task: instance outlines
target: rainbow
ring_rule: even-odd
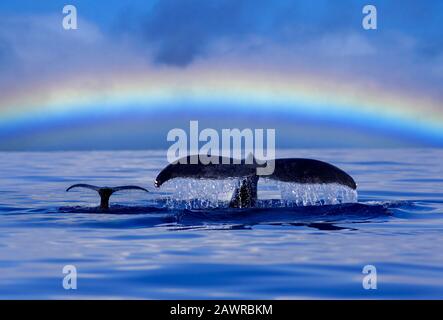
[[[400,91],[390,91],[371,83],[367,84],[349,79],[334,79],[296,72],[281,72],[269,70],[247,70],[239,68],[205,67],[196,66],[187,69],[161,68],[127,72],[104,72],[97,74],[82,72],[62,81],[51,79],[38,84],[25,85],[20,91],[3,94],[0,98],[0,139],[2,132],[13,132],[37,121],[48,122],[63,118],[87,117],[93,114],[116,114],[136,112],[147,112],[153,114],[181,110],[185,107],[191,110],[208,114],[215,110],[229,112],[242,112],[249,114],[264,112],[302,119],[306,118],[324,121],[336,121],[380,132],[393,130],[408,137],[419,136],[430,145],[443,145],[443,107],[441,103],[429,97]]]

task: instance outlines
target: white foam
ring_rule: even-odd
[[[338,184],[304,184],[283,182],[277,181],[281,194],[281,201],[288,205],[288,204],[298,206],[327,205],[332,205],[346,203],[355,203],[358,199],[357,191],[345,186]]]
[[[356,203],[358,198],[357,191],[345,186],[337,184],[305,184],[285,182],[265,179],[259,179],[258,192],[258,198],[276,199],[280,202],[273,202],[273,207],[290,207],[299,206],[330,205],[346,203]],[[166,202],[167,207],[175,209],[200,209],[223,208],[228,207],[234,189],[239,185],[239,179],[209,180],[205,180],[179,178],[168,181],[164,186],[165,190],[171,193]],[[270,203],[265,201],[262,204],[258,203],[259,207]]]
[[[172,193],[172,197],[167,199],[167,206],[171,208],[199,209],[228,207],[230,199],[235,188],[239,183],[237,179],[211,180],[205,180],[179,178],[168,181],[165,185],[166,189]]]

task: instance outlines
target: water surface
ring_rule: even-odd
[[[245,210],[213,208],[214,199],[209,199],[207,209],[195,210],[188,206],[171,208],[170,197],[177,197],[177,184],[155,190],[153,183],[155,176],[166,163],[164,151],[13,153],[0,153],[0,298],[144,298],[167,299],[222,298],[243,299],[329,298],[443,298],[443,150],[432,149],[340,150],[283,150],[277,153],[282,157],[309,157],[330,162],[350,173],[358,183],[358,203],[268,208],[283,199],[268,200],[281,195],[275,187],[266,183],[259,184],[260,208]],[[136,191],[116,194],[111,198],[113,205],[110,214],[100,213],[96,208],[98,197],[92,191],[80,190],[66,193],[65,189],[73,183],[88,183],[103,185],[137,184],[154,191],[148,194]],[[65,265],[74,265],[78,272],[78,290],[65,290],[62,285],[63,275],[62,270]],[[376,290],[364,290],[362,268],[369,264],[377,267],[378,281]],[[180,189],[201,193],[197,187],[188,188],[178,185]],[[206,191],[205,198],[213,193]]]

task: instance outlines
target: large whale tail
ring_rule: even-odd
[[[92,190],[97,191],[100,197],[100,209],[104,210],[108,210],[109,208],[109,202],[110,196],[114,193],[118,191],[125,190],[139,190],[147,192],[150,192],[146,189],[138,186],[127,185],[129,186],[107,187],[100,187],[92,185],[86,184],[75,184],[66,189],[67,192],[74,188],[84,188]]]
[[[259,177],[256,173],[257,168],[264,165],[253,161],[241,160],[223,157],[215,157],[211,163],[203,162],[201,157],[196,155],[186,157],[166,166],[158,175],[155,181],[155,186],[159,187],[167,181],[176,178],[213,179],[239,178],[239,186],[235,189],[230,203],[230,207],[250,207],[254,206],[257,198],[257,186]],[[286,182],[292,182],[304,184],[336,184],[343,185],[355,190],[357,186],[353,178],[343,170],[331,164],[319,160],[298,158],[289,158],[287,159],[276,159],[274,163],[274,170],[272,174],[263,177],[270,179]]]

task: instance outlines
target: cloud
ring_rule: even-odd
[[[281,0],[277,1],[259,0],[160,0],[147,9],[139,3],[115,16],[112,24],[120,27],[118,32],[111,28],[99,27],[97,21],[87,20],[79,8],[79,29],[74,31],[63,30],[61,26],[61,14],[34,13],[2,15],[0,21],[0,87],[16,86],[19,82],[80,73],[85,70],[99,74],[110,69],[137,70],[153,67],[190,67],[194,64],[207,63],[246,65],[256,63],[255,67],[272,68],[294,72],[299,69],[314,73],[349,76],[385,86],[408,87],[441,97],[443,78],[441,71],[441,57],[443,53],[443,28],[439,25],[443,15],[443,1],[430,1],[425,4],[415,1],[372,1],[377,6],[379,15],[379,31],[364,31],[361,27],[363,0],[341,1],[324,0],[310,1]],[[137,12],[137,7],[141,13],[129,15],[123,12]]]
[[[366,31],[361,28],[362,8],[368,2],[363,0],[343,1],[321,0],[316,1],[204,0],[163,0],[156,3],[141,22],[141,40],[148,48],[154,64],[178,67],[187,67],[196,62],[207,60],[223,62],[232,59],[247,61],[258,61],[261,66],[272,66],[301,67],[333,74],[352,73],[366,78],[370,81],[400,87],[405,86],[416,87],[440,97],[441,73],[433,71],[443,51],[443,29],[440,25],[443,15],[443,1],[420,2],[411,0],[401,1],[372,1],[378,7],[379,31]]]
[[[147,63],[146,58],[139,53],[130,41],[115,38],[111,35],[103,32],[93,23],[79,18],[79,30],[66,30],[62,28],[62,14],[10,14],[0,17],[0,90],[9,94],[13,91],[20,92],[28,84],[32,86],[37,83],[43,83],[48,80],[58,82],[67,80],[76,75],[80,75],[84,72],[96,73],[98,79],[101,73],[105,73],[119,68],[127,70],[144,67]]]
[[[263,1],[251,0],[238,1],[234,0],[210,0],[206,1],[192,0],[179,1],[168,0],[158,2],[144,22],[144,36],[147,43],[156,47],[155,60],[160,63],[182,66],[188,65],[197,57],[205,54],[206,50],[214,43],[226,37],[240,39],[260,32],[263,27],[264,22],[259,14],[265,6]]]

